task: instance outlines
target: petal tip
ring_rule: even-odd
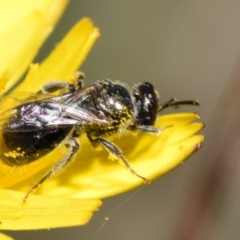
[[[200,130],[204,129],[206,125],[206,124],[202,122],[198,122],[202,125],[201,126]]]
[[[199,142],[195,144],[193,149],[193,153],[197,151],[202,147],[204,139],[205,139],[204,136],[200,136],[201,138]]]

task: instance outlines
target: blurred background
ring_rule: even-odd
[[[239,165],[240,147],[238,150],[240,129],[239,125],[240,89],[240,0],[205,0],[199,1],[157,0],[87,1],[71,0],[68,8],[55,31],[47,41],[36,61],[41,61],[80,18],[87,16],[91,18],[96,26],[100,28],[101,36],[81,68],[86,75],[86,84],[105,78],[126,82],[131,86],[135,83],[146,81],[152,82],[161,95],[162,102],[168,100],[172,97],[180,99],[199,99],[201,107],[181,107],[180,111],[197,111],[201,116],[202,121],[206,123],[206,128],[203,132],[207,137],[202,148],[184,164],[165,176],[149,185],[144,187],[121,207],[99,231],[106,218],[127,199],[133,192],[127,193],[103,200],[103,205],[87,226],[60,229],[44,230],[40,231],[6,232],[17,240],[67,239],[122,240],[133,239],[144,240],[148,239],[155,240],[215,240],[240,239],[239,221],[240,217]],[[166,110],[173,113],[175,108]]]

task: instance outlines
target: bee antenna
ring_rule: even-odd
[[[199,106],[199,104],[198,100],[184,100],[180,101],[174,98],[171,98],[170,100],[160,105],[158,110],[159,112],[163,110],[165,108],[172,106],[187,105],[192,105]]]

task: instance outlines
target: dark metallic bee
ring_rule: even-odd
[[[44,85],[41,94],[45,94],[45,98],[38,100],[34,100],[20,105],[1,114],[1,118],[6,119],[2,127],[2,136],[0,158],[5,164],[12,166],[22,166],[37,160],[50,152],[55,148],[68,136],[66,146],[69,150],[67,154],[54,165],[51,170],[30,189],[24,200],[26,200],[29,194],[48,178],[52,176],[67,165],[79,148],[76,138],[84,132],[93,146],[101,145],[116,158],[120,160],[132,173],[147,182],[148,180],[135,172],[125,158],[124,158],[120,149],[112,143],[104,139],[104,137],[127,130],[133,131],[140,130],[147,133],[153,133],[157,134],[160,130],[153,126],[161,110],[167,107],[185,104],[198,105],[198,101],[179,101],[172,99],[160,105],[158,94],[151,83],[146,82],[135,85],[130,94],[125,86],[119,83],[115,83],[108,79],[94,83],[83,88],[83,78],[81,74],[76,86],[72,84],[58,81],[49,83]],[[66,92],[56,96],[49,97],[49,93],[65,89]]]

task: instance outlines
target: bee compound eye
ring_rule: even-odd
[[[140,125],[154,125],[158,112],[158,101],[159,97],[157,92],[156,92],[154,87],[151,83],[145,82],[138,85],[134,88],[132,93],[133,97],[133,101],[135,106],[136,112],[135,114],[137,123]]]

